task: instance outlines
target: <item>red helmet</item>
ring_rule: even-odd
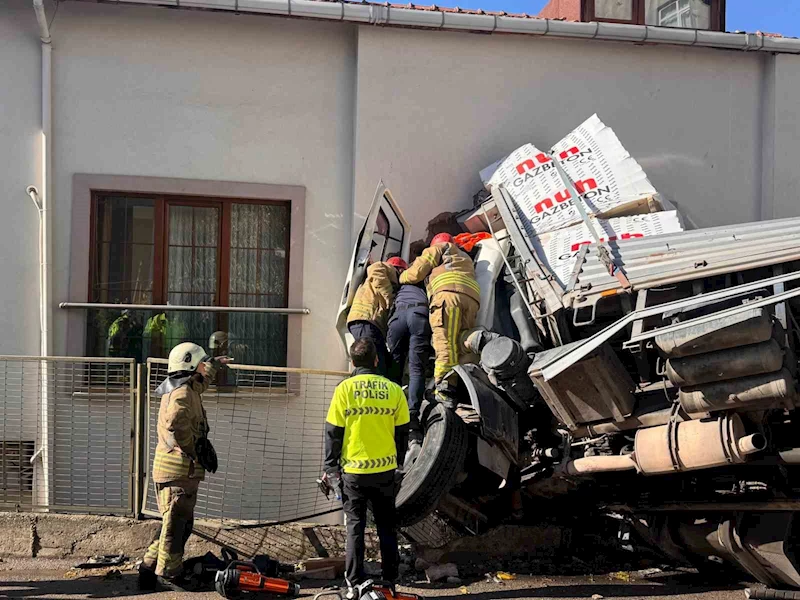
[[[437,233],[432,239],[430,244],[431,246],[442,243],[453,243],[453,237],[448,233]]]
[[[390,265],[396,268],[401,271],[405,270],[409,267],[405,260],[398,256],[389,258],[386,262],[386,264]]]

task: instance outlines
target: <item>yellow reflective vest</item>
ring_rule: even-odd
[[[405,396],[400,386],[381,376],[372,374],[360,374],[347,379],[338,385],[334,393],[327,417],[327,422],[336,427],[345,428],[340,463],[344,473],[359,474],[379,473],[398,468],[395,440],[395,428],[409,424],[409,410]]]

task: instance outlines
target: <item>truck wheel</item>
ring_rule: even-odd
[[[422,412],[421,418],[424,424],[425,436],[420,453],[411,470],[404,476],[396,500],[398,526],[405,527],[415,524],[432,512],[441,497],[452,488],[463,467],[468,449],[468,432],[462,420],[452,411],[437,404]]]

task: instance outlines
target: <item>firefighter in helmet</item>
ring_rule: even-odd
[[[400,276],[400,284],[417,284],[425,280],[429,304],[429,316],[432,333],[432,343],[435,353],[434,377],[436,385],[436,399],[451,408],[455,407],[454,384],[447,379],[448,372],[459,363],[460,356],[473,351],[467,340],[476,330],[475,326],[480,300],[480,288],[475,276],[472,258],[454,243],[452,235],[445,233],[439,233],[433,237],[430,244]]]
[[[387,327],[390,313],[398,286],[398,276],[408,265],[402,258],[396,256],[382,262],[375,262],[367,267],[366,278],[356,292],[348,316],[347,326],[350,333],[357,340],[363,338],[371,339],[375,345],[378,353],[377,373],[383,376],[387,375],[390,361],[386,341]]]
[[[157,425],[158,440],[152,473],[162,525],[159,537],[147,549],[138,575],[141,589],[154,589],[158,577],[181,582],[184,547],[192,531],[194,510],[199,484],[204,479],[205,471],[216,471],[217,463],[216,455],[207,437],[209,430],[202,397],[215,375],[218,364],[227,362],[227,358],[211,359],[200,345],[186,341],[174,347],[169,354],[167,377],[154,392],[161,396]]]

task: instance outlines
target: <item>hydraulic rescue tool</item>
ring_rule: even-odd
[[[253,562],[239,561],[233,561],[223,570],[217,572],[215,580],[215,588],[218,593],[225,598],[238,598],[243,592],[254,593],[266,593],[291,597],[298,596],[300,591],[300,585],[286,580],[264,575]]]

